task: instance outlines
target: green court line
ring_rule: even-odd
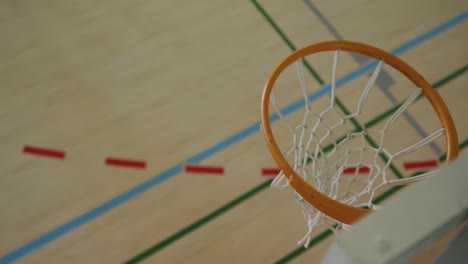
[[[286,263],[294,259],[295,257],[300,255],[306,251],[307,249],[301,246],[297,248],[293,251],[281,259],[273,263],[283,264],[281,263]],[[329,229],[327,229],[327,230],[321,233],[311,240],[309,247],[311,248],[319,243],[334,233]]]
[[[141,261],[160,250],[186,235],[187,235],[198,228],[231,209],[237,205],[245,201],[269,186],[273,180],[268,180],[255,187],[221,207],[186,227],[155,245],[126,262],[127,263],[137,263]]]
[[[304,253],[311,248],[328,237],[334,233],[329,229],[319,234],[314,238],[310,244],[309,248],[307,249],[302,246],[298,247],[294,250],[286,255],[274,263],[282,264],[287,263],[292,260]],[[378,204],[382,202],[396,193],[400,190],[406,186],[396,186],[393,187],[374,199],[373,202],[374,204]],[[461,150],[468,146],[468,138],[458,145]],[[439,161],[444,163],[447,154],[444,154],[439,157]],[[421,172],[415,172],[412,176],[421,174]]]
[[[272,180],[268,180],[250,190],[207,215],[198,220],[146,250],[129,260],[125,263],[138,263],[143,260],[159,251],[199,228],[210,221],[231,209],[242,202],[245,201],[265,189],[271,184]],[[251,0],[252,2],[281,37],[292,50],[297,49],[256,0]],[[458,70],[434,84],[433,86],[435,89],[438,84],[437,88],[442,86],[446,83],[460,75],[467,69],[463,70]],[[373,126],[386,117],[382,115],[390,115],[398,108],[394,107],[365,125],[366,128]],[[305,60],[304,63],[309,71],[319,83],[323,85],[324,82],[311,66]],[[325,238],[318,237],[313,240],[317,240],[316,244]],[[330,145],[325,147],[324,150],[333,148],[331,143]],[[395,175],[401,175],[400,173]],[[461,71],[461,73],[456,73]]]
[[[432,85],[433,88],[438,88],[443,85],[461,75],[467,71],[468,69],[468,65],[465,65],[456,71],[450,74],[444,78],[440,80]]]
[[[258,10],[274,29],[283,40],[288,46],[293,51],[297,49],[295,46],[289,39],[286,35],[279,27],[270,16],[259,3],[255,0],[251,0],[251,1],[255,6]],[[322,85],[326,84],[323,80],[306,60],[302,60],[315,79]]]

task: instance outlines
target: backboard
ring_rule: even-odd
[[[452,258],[451,263],[456,263],[457,254],[467,254],[460,251],[456,252],[450,248],[456,249],[458,243],[466,243],[466,231],[461,231],[466,227],[468,208],[468,178],[466,174],[468,158],[466,154],[431,178],[408,187],[386,204],[384,209],[378,211],[361,220],[347,232],[341,232],[323,260],[322,264],[337,263],[408,263],[427,248],[436,243],[453,230],[458,231],[451,234],[453,237],[460,233],[448,247],[444,245],[452,239],[447,239],[445,244],[438,245],[440,251],[446,250],[439,256],[435,256],[434,263],[449,263],[439,258]]]

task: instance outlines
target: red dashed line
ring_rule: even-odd
[[[403,167],[407,170],[416,169],[430,168],[433,168],[438,166],[438,164],[437,160],[426,160],[422,161],[405,162]]]
[[[23,153],[60,159],[65,159],[65,151],[25,145],[23,149]],[[142,169],[146,169],[146,161],[109,157],[105,161],[107,165],[114,166],[135,168]],[[185,165],[185,172],[189,173],[210,174],[224,174],[224,167],[218,166],[192,165]],[[424,160],[420,161],[405,162],[403,167],[407,170],[422,169],[434,168],[438,166],[437,160]],[[370,173],[370,168],[366,166],[362,167],[349,167],[343,170],[343,174],[366,173]],[[278,168],[262,168],[261,172],[262,176],[271,177],[278,175],[282,170]]]
[[[124,159],[118,158],[114,158],[110,157],[106,159],[106,163],[107,165],[125,167],[129,167],[142,169],[146,168],[146,163],[145,161],[135,160]]]
[[[216,174],[223,174],[224,172],[224,168],[222,167],[213,166],[195,165],[186,165],[185,170],[185,172],[190,173],[197,173]]]
[[[277,176],[281,171],[281,169],[277,168],[263,168],[262,171],[262,176],[266,176],[270,177],[273,176]]]
[[[23,149],[23,152],[29,154],[43,156],[60,159],[64,159],[65,157],[65,153],[64,151],[49,149],[38,147],[30,146],[26,145]]]
[[[359,173],[368,173],[370,172],[370,168],[366,166],[364,167],[349,167],[345,169],[344,168],[343,174],[352,174],[356,173],[356,171]]]

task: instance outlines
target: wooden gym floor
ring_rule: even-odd
[[[0,263],[122,263],[126,261],[152,263],[267,263],[278,261],[297,263],[318,263],[332,240],[329,232],[319,229],[311,249],[305,250],[295,244],[306,232],[306,226],[299,208],[289,193],[269,189],[270,178],[261,175],[262,168],[275,168],[259,128],[261,92],[270,72],[293,49],[324,40],[343,39],[365,42],[389,51],[404,49],[400,56],[419,71],[432,85],[436,83],[456,122],[460,143],[466,143],[468,136],[466,91],[468,52],[467,1],[357,1],[349,2],[300,0],[288,1],[119,1],[7,1],[0,2],[0,170]],[[423,119],[424,113],[416,112],[414,120],[403,125],[402,130],[417,138],[416,126],[428,127],[439,122],[434,119]],[[217,167],[220,173],[189,173],[184,170],[187,164]],[[397,93],[391,87],[378,105],[387,108],[400,101]],[[348,58],[341,76],[359,68],[360,62]],[[128,166],[114,166],[112,158],[133,160]],[[439,144],[431,155],[439,157],[444,153],[443,144]],[[56,152],[30,153],[36,147]],[[368,111],[376,118],[382,110]],[[325,67],[311,64],[324,74]],[[348,95],[349,102],[356,98]]]

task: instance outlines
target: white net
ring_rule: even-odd
[[[294,123],[286,118],[277,103],[277,84],[273,88],[270,101],[279,118],[280,123],[286,126],[292,136],[292,142],[282,152],[296,173],[302,177],[306,182],[322,193],[342,203],[362,208],[379,209],[374,201],[379,190],[391,186],[411,183],[431,176],[435,171],[420,174],[414,177],[403,177],[396,172],[393,162],[401,156],[417,150],[440,137],[444,134],[444,129],[440,127],[417,141],[397,151],[385,148],[388,131],[395,122],[422,93],[422,89],[415,87],[412,92],[386,120],[381,128],[377,129],[366,127],[362,119],[362,113],[370,92],[385,65],[385,61],[379,61],[365,85],[353,112],[348,111],[335,96],[337,88],[337,68],[340,51],[334,51],[331,81],[329,88],[329,104],[323,110],[316,112],[308,91],[304,70],[305,59],[301,58],[295,64],[299,86],[304,99],[305,113],[303,117]],[[273,187],[281,190],[291,189],[302,210],[308,226],[308,232],[298,243],[307,247],[311,241],[314,230],[321,226],[325,226],[336,232],[339,228],[347,228],[347,225],[329,217],[316,209],[291,188],[287,177],[281,172],[272,182]],[[389,177],[389,170],[393,176]]]

